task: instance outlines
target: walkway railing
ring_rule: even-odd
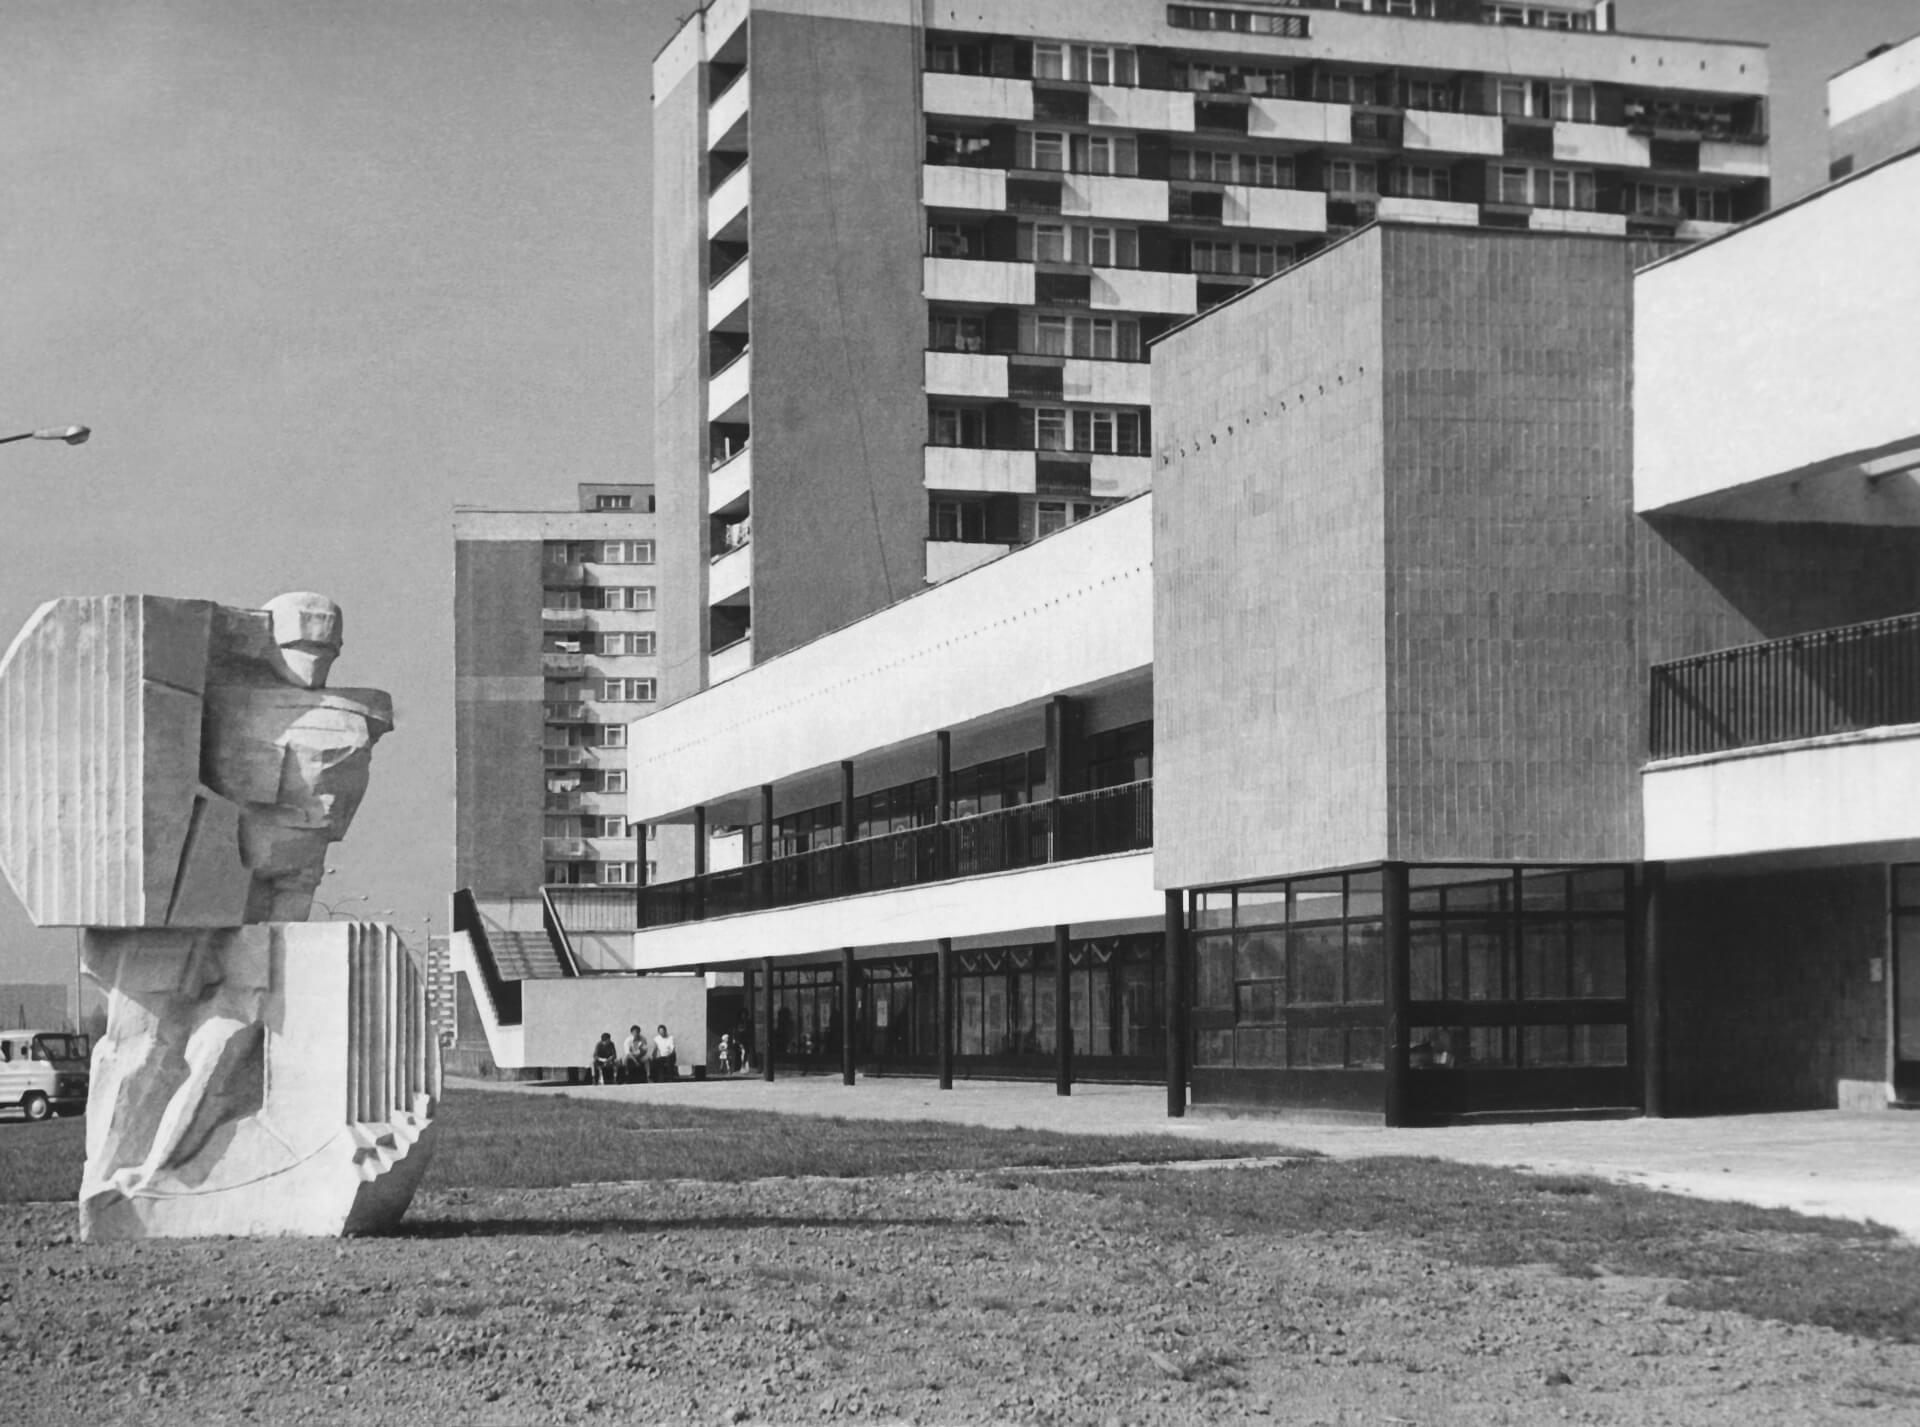
[[[646,928],[981,875],[1152,847],[1152,782],[1142,781],[887,833],[639,890],[639,926]]]
[[[1828,629],[1656,665],[1651,669],[1650,754],[1657,759],[1719,752],[1910,723],[1920,723],[1920,614]]]

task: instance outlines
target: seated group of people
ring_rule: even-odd
[[[606,1084],[668,1081],[678,1078],[676,1046],[665,1025],[659,1025],[651,1039],[645,1036],[638,1025],[633,1025],[624,1047],[616,1047],[611,1034],[604,1031],[594,1049],[591,1066],[592,1084]]]

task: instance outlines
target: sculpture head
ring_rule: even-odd
[[[324,688],[331,666],[343,645],[343,614],[337,603],[317,593],[302,591],[282,594],[268,601],[264,607],[271,620],[273,637],[290,681],[306,689]]]

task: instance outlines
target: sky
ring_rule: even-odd
[[[390,690],[399,727],[376,751],[370,791],[321,895],[418,930],[445,930],[453,831],[452,514],[454,506],[567,506],[576,481],[650,480],[649,62],[691,0],[5,0],[6,78],[0,85],[0,433],[79,421],[96,432],[84,447],[25,441],[0,447],[0,646],[43,600],[62,594],[149,592],[255,607],[285,589],[319,589],[345,606],[347,643],[331,682]],[[1619,0],[1621,29],[1770,42],[1776,204],[1813,188],[1825,175],[1824,80],[1875,45],[1920,31],[1919,0]],[[73,934],[37,931],[0,887],[0,982],[70,979]]]

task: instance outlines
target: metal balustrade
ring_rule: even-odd
[[[1124,852],[1152,847],[1152,782],[1141,781],[880,834],[689,879],[641,888],[638,897],[639,926],[655,927]]]
[[[1906,615],[1728,649],[1652,666],[1650,685],[1650,755],[1656,759],[1714,753],[1920,722],[1920,615]]]

